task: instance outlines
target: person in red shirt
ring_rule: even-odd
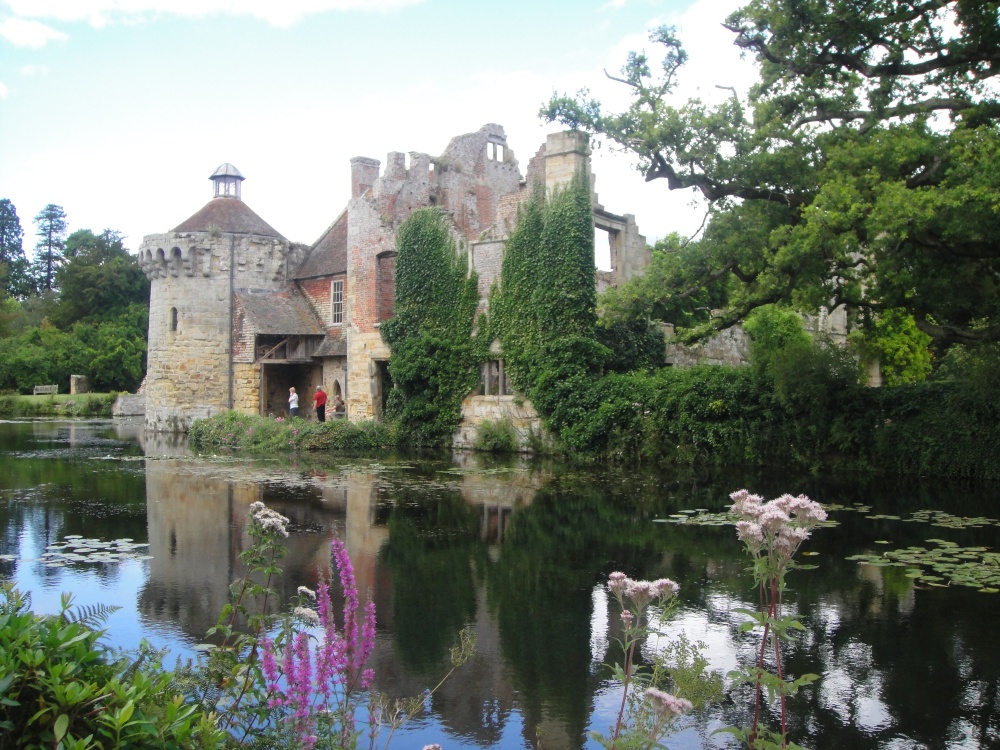
[[[314,397],[314,402],[317,418],[319,422],[325,422],[325,407],[327,399],[327,395],[322,389],[321,385],[317,385]]]

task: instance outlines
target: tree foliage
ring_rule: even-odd
[[[686,56],[672,28],[659,28],[650,38],[667,49],[661,73],[653,75],[646,55],[631,53],[618,80],[632,89],[632,103],[624,113],[607,113],[583,91],[576,97],[554,96],[542,111],[544,117],[603,136],[637,156],[647,180],[665,179],[671,189],[696,188],[711,205],[712,215],[703,237],[686,256],[678,255],[655,304],[665,306],[725,284],[724,312],[710,324],[693,320],[696,336],[738,322],[758,306],[782,302],[806,309],[845,303],[861,325],[870,325],[882,311],[902,309],[941,349],[958,342],[971,344],[1000,339],[1000,322],[995,314],[1000,298],[1000,133],[996,78],[1000,71],[1000,33],[996,3],[977,0],[754,0],[725,21],[737,45],[756,60],[760,76],[745,102],[734,96],[720,105],[670,100]]]
[[[394,318],[382,324],[380,333],[393,352],[388,369],[394,383],[389,402],[389,413],[398,418],[404,439],[415,444],[441,445],[450,440],[461,419],[461,403],[479,380],[478,365],[486,357],[472,334],[478,300],[476,275],[469,273],[465,256],[459,256],[446,219],[438,210],[425,209],[414,212],[398,230]]]
[[[77,321],[92,322],[111,319],[126,311],[133,304],[149,304],[149,283],[138,264],[138,260],[126,250],[120,232],[108,229],[96,236],[89,228],[73,232],[67,239],[65,249],[66,263],[58,270],[59,304],[53,315],[52,321],[63,328]]]
[[[29,265],[23,249],[23,230],[14,205],[8,198],[0,199],[0,288],[7,296],[22,300],[35,290],[29,272]]]
[[[51,290],[55,287],[56,273],[63,261],[67,227],[66,214],[62,207],[54,204],[47,204],[34,218],[37,239],[31,269],[38,290]]]

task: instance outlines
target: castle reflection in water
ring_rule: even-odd
[[[287,601],[301,584],[313,588],[331,572],[330,541],[336,537],[344,541],[351,558],[362,603],[372,598],[376,605],[379,634],[371,663],[376,675],[376,688],[392,697],[416,696],[434,684],[403,662],[393,636],[396,631],[393,578],[379,557],[390,536],[385,519],[393,488],[392,466],[359,461],[341,469],[306,470],[270,469],[268,462],[193,458],[182,437],[149,433],[139,437],[145,453],[149,559],[148,579],[140,593],[139,615],[151,623],[180,628],[194,642],[202,641],[229,597],[229,585],[244,575],[239,556],[252,542],[247,532],[249,506],[259,500],[290,519],[287,555],[282,562],[283,574],[274,586]],[[433,709],[444,728],[478,745],[495,745],[515,710],[516,690],[501,648],[498,620],[487,604],[486,586],[476,586],[473,623],[478,641],[473,659],[453,674],[435,696]],[[542,477],[526,474],[500,484],[477,472],[464,472],[459,464],[449,488],[458,491],[479,520],[479,538],[494,559],[513,511],[530,503]],[[544,731],[548,748],[581,746],[581,727],[569,728],[561,718],[546,716],[544,709],[525,733]],[[450,666],[446,649],[436,674],[443,675]]]

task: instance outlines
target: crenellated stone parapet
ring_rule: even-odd
[[[285,284],[291,272],[301,259],[301,249],[282,239],[256,236],[240,236],[231,234],[193,233],[172,233],[147,235],[139,249],[139,265],[150,281],[182,277],[210,277],[214,274],[228,274],[231,264],[238,276],[235,286],[239,288],[277,288]]]

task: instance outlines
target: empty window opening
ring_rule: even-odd
[[[342,279],[332,280],[331,299],[331,323],[334,325],[341,325],[343,322],[343,288],[344,282]]]
[[[504,360],[491,360],[484,363],[481,367],[481,379],[479,389],[479,395],[513,395],[513,388],[506,374]]]
[[[605,271],[613,271],[611,245],[613,238],[613,234],[607,230],[595,226],[594,235],[595,261],[595,265],[598,270]]]
[[[176,332],[178,329],[178,312],[176,307],[172,307],[170,311],[170,315],[169,324],[171,332]]]
[[[502,143],[488,142],[487,154],[489,159],[501,162],[505,161],[505,147]]]

